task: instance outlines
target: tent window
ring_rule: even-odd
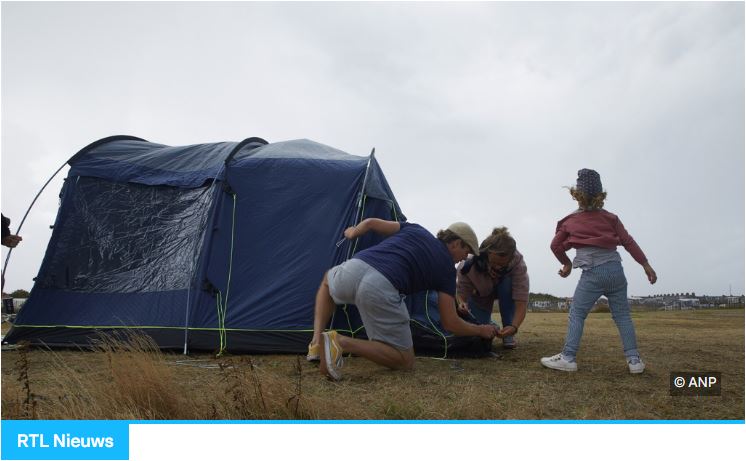
[[[96,178],[81,177],[69,180],[49,252],[37,282],[42,287],[87,292],[130,293],[176,290],[188,288],[198,248],[202,242],[204,219],[210,207],[211,196],[207,188],[187,189],[165,186],[149,186],[132,183],[116,183]]]

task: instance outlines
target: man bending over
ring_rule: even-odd
[[[431,290],[438,292],[438,306],[443,327],[457,336],[478,336],[491,340],[497,334],[494,326],[469,324],[458,316],[455,305],[456,277],[455,264],[465,259],[470,252],[478,256],[478,245],[475,233],[467,223],[456,222],[435,237],[418,224],[369,218],[343,232],[350,241],[370,231],[388,237],[380,243],[355,254],[352,259],[332,268],[326,273],[316,296],[313,340],[309,345],[308,360],[321,360],[320,372],[334,380],[342,379],[340,369],[343,364],[343,353],[347,352],[355,354],[392,369],[411,369],[414,363],[414,352],[407,308],[403,296],[420,291]],[[337,304],[355,304],[359,311],[369,340],[351,338],[332,331],[324,332]]]

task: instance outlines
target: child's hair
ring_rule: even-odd
[[[494,252],[504,252],[512,255],[515,251],[516,247],[516,243],[506,227],[494,228],[490,236],[485,239],[480,246],[480,253],[489,251]]]
[[[570,187],[569,190],[573,199],[577,201],[580,209],[588,211],[602,209],[607,195],[607,192],[601,192],[592,197],[590,197],[585,193],[574,187]]]

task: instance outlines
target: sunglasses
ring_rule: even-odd
[[[493,251],[491,253],[499,257],[503,257],[510,256],[511,253],[503,251]]]

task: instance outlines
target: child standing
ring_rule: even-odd
[[[569,315],[568,327],[564,348],[560,354],[542,358],[541,362],[545,367],[565,371],[577,371],[576,356],[582,335],[585,318],[600,297],[604,294],[608,299],[612,317],[620,333],[628,366],[630,373],[642,373],[645,366],[639,355],[627,295],[627,283],[621,263],[621,257],[615,248],[621,244],[643,268],[651,285],[656,282],[657,276],[641,249],[626,230],[617,216],[603,209],[604,201],[607,194],[603,192],[600,176],[595,170],[581,169],[578,173],[576,187],[570,189],[571,196],[578,202],[580,208],[558,222],[555,235],[550,248],[563,265],[558,274],[564,278],[570,274],[573,267],[579,268],[583,271],[575,291]],[[576,257],[572,263],[565,252],[571,248],[576,248]]]

